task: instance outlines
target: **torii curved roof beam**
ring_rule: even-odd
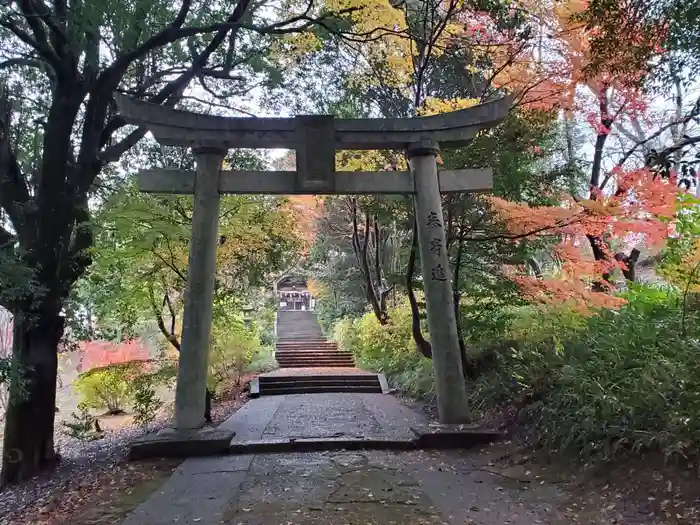
[[[120,94],[114,94],[120,114],[128,123],[148,128],[160,144],[197,147],[250,148],[278,148],[295,149],[299,144],[298,124],[300,119],[331,119],[329,116],[308,116],[293,118],[262,118],[213,116],[184,111],[140,101]],[[429,138],[439,143],[442,147],[456,147],[466,144],[481,130],[493,127],[505,118],[511,106],[511,101],[507,96],[500,99],[453,112],[430,116],[405,118],[332,119],[333,137],[333,149],[402,149],[425,138]]]

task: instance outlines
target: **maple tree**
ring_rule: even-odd
[[[513,277],[529,295],[548,300],[573,300],[586,310],[588,305],[611,306],[619,304],[620,300],[609,296],[611,273],[619,268],[628,280],[634,280],[635,268],[640,252],[634,245],[660,246],[668,236],[670,219],[675,215],[676,177],[664,177],[649,163],[649,156],[639,158],[637,153],[653,134],[643,131],[655,125],[663,130],[670,126],[664,122],[655,121],[638,83],[640,72],[628,71],[616,75],[608,71],[591,74],[587,67],[591,60],[590,35],[592,31],[575,20],[583,5],[569,2],[553,13],[558,21],[560,71],[565,74],[570,87],[568,99],[558,102],[567,120],[584,117],[592,129],[592,155],[585,187],[568,195],[556,196],[556,206],[534,208],[494,198],[491,202],[505,220],[509,233],[514,236],[545,235],[559,237],[559,243],[552,248],[552,256],[560,262],[558,278],[521,274]],[[628,125],[643,137],[637,138],[626,130]],[[612,144],[613,140],[622,142],[622,149]],[[632,135],[633,142],[623,142]]]

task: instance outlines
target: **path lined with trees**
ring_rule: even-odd
[[[454,306],[471,417],[497,420],[546,453],[593,464],[662,457],[685,468],[696,461],[699,378],[697,354],[699,270],[697,153],[700,104],[695,76],[700,48],[691,27],[696,2],[636,1],[482,3],[457,0],[334,0],[284,3],[284,10],[243,0],[213,4],[192,0],[174,2],[26,0],[0,5],[0,304],[14,315],[13,362],[0,355],[0,384],[10,388],[3,440],[2,484],[17,484],[55,465],[57,352],[78,340],[126,341],[152,333],[163,351],[156,367],[135,374],[167,378],[179,349],[192,209],[190,198],[138,194],[131,175],[148,166],[193,169],[194,158],[184,149],[157,146],[143,130],[129,126],[117,115],[114,92],[165,106],[225,115],[331,113],[340,118],[408,117],[453,111],[508,95],[516,102],[503,124],[476,137],[469,146],[440,153],[441,169],[493,166],[495,187],[491,194],[448,194],[442,200]],[[225,196],[220,215],[210,388],[236,383],[253,370],[270,370],[274,310],[264,292],[289,267],[304,259],[322,328],[365,367],[383,372],[403,394],[433,402],[434,379],[412,196],[336,196],[320,199]],[[400,151],[339,152],[339,171],[406,171],[407,159]],[[227,168],[259,170],[281,160],[238,150],[225,159]],[[153,407],[171,382],[129,391],[128,402]],[[651,511],[684,522],[686,510],[659,505]],[[117,384],[134,379],[128,365]]]

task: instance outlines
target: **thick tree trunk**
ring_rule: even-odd
[[[64,320],[56,311],[38,312],[29,318],[26,314],[17,314],[14,319],[13,360],[20,371],[13,379],[10,390],[10,400],[6,416],[2,470],[2,485],[10,484],[22,481],[55,464],[57,460],[53,445],[53,436],[55,411],[58,344],[63,334]]]

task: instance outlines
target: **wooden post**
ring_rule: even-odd
[[[192,237],[189,251],[187,283],[184,299],[182,338],[176,389],[175,412],[175,429],[180,430],[190,430],[200,428],[204,423],[206,382],[211,331],[213,295],[215,282],[219,208],[220,208],[219,175],[226,151],[218,149],[199,149],[194,151],[197,165],[192,222]]]
[[[440,422],[446,424],[463,423],[468,420],[468,413],[466,387],[463,375],[451,286],[451,273],[447,254],[436,159],[439,150],[436,142],[429,140],[423,140],[408,147],[409,160],[414,177],[416,194],[415,201],[419,246],[427,310],[439,416]]]

